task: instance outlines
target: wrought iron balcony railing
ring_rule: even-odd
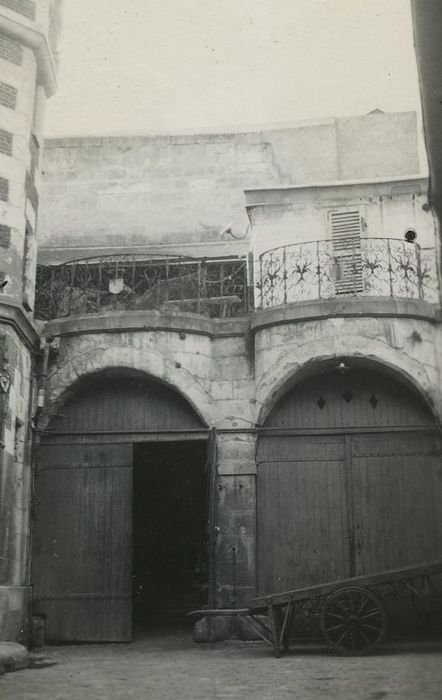
[[[250,304],[247,283],[247,264],[245,259],[195,259],[179,257],[157,258],[140,255],[121,254],[79,260],[59,265],[39,265],[37,271],[35,318],[43,320],[110,311],[139,310],[187,311],[217,318],[242,316],[248,313]],[[436,251],[401,239],[365,238],[347,242],[327,240],[299,243],[272,249],[262,254],[255,272],[255,308],[262,309],[297,302],[347,296],[377,296],[416,299],[439,304]]]
[[[328,299],[344,295],[380,296],[423,300],[432,303],[439,303],[436,252],[434,248],[422,248],[417,244],[400,239],[380,238],[359,238],[348,242],[324,240],[294,244],[272,249],[261,254],[255,282],[257,291],[255,304],[259,309],[310,300]]]
[[[39,265],[37,271],[35,315],[38,319],[47,320],[69,316],[120,310],[174,310],[199,313],[212,317],[233,317],[243,315],[248,311],[246,259],[202,260],[178,257],[156,258],[139,255],[125,255],[124,254],[79,260],[59,265]]]

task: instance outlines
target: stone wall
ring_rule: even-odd
[[[350,365],[352,358],[367,363],[373,362],[396,371],[398,375],[415,386],[433,408],[436,416],[442,417],[442,393],[440,357],[438,351],[442,337],[440,325],[418,318],[373,317],[347,318],[340,317],[278,324],[257,329],[255,338],[256,378],[256,399],[259,406],[259,423],[264,420],[279,394],[295,376],[309,365],[314,370],[320,363],[333,359],[348,358]]]
[[[42,133],[45,98],[53,90],[54,74],[52,58],[48,51],[47,36],[54,30],[59,3],[54,0],[1,0],[0,5],[0,174],[2,185],[0,196],[0,222],[3,233],[0,243],[0,279],[8,283],[0,291],[0,304],[3,298],[8,302],[23,306],[28,312],[33,309],[35,272],[37,252],[36,233],[40,191],[40,178],[43,138]]]
[[[307,371],[314,373],[321,370],[321,364],[342,359],[372,367],[388,367],[422,394],[438,416],[442,416],[442,388],[440,376],[440,353],[442,334],[430,309],[428,316],[403,317],[390,315],[378,316],[359,299],[361,317],[340,317],[317,320],[272,320],[268,314],[256,314],[253,320],[254,338],[246,319],[228,322],[204,319],[183,314],[161,320],[160,314],[135,312],[127,319],[125,331],[103,333],[103,325],[117,325],[117,315],[111,315],[105,320],[97,318],[57,321],[46,324],[45,334],[57,338],[58,356],[49,369],[45,408],[41,420],[41,428],[45,425],[80,377],[111,367],[136,368],[168,384],[186,397],[208,426],[218,429],[218,442],[216,494],[217,498],[216,599],[218,604],[226,607],[242,603],[254,594],[256,583],[256,435],[252,427],[263,422],[280,393]]]
[[[0,0],[0,12],[7,19],[12,20],[15,24],[19,23],[23,29],[27,29],[35,32],[48,38],[52,50],[55,52],[61,23],[60,18],[62,0]]]
[[[30,395],[33,381],[31,352],[38,348],[38,336],[32,321],[37,251],[36,233],[39,202],[43,120],[45,101],[55,90],[55,73],[53,57],[47,41],[51,35],[53,49],[58,26],[60,1],[56,0],[0,0],[0,284],[0,340],[5,339],[6,366],[3,370],[8,388],[0,395],[3,400],[0,430],[3,445],[0,449],[0,640],[27,640],[31,470],[30,464],[31,428]]]
[[[0,552],[0,639],[27,640],[27,604],[29,577],[29,529],[31,486],[30,453],[31,436],[30,419],[30,394],[32,382],[31,367],[31,355],[14,331],[3,329],[0,334],[4,351],[2,375],[10,384],[7,389],[0,390],[2,403],[2,430],[0,454],[0,501],[1,505]]]
[[[37,64],[32,50],[22,46],[22,63],[18,65],[10,61],[0,59],[2,71],[2,82],[17,89],[17,93],[14,108],[0,104],[0,128],[11,136],[11,153],[0,152],[0,174],[8,181],[8,194],[1,210],[1,223],[10,234],[1,245],[0,272],[8,282],[0,294],[0,302],[2,297],[21,305],[23,296],[23,255],[26,233],[26,219],[34,232],[36,227],[37,203],[28,200],[25,188],[26,175],[31,165],[31,154],[29,145],[31,134],[33,109],[35,97]]]
[[[219,233],[230,224],[237,235],[244,235],[249,224],[244,209],[244,189],[352,180],[364,178],[409,176],[419,173],[416,121],[415,113],[391,114],[376,113],[361,117],[325,120],[282,129],[237,133],[125,137],[52,139],[46,142],[45,182],[40,227],[40,259],[44,264],[57,248],[59,261],[92,254],[94,248],[160,244],[172,246],[202,243],[201,254],[210,254],[210,246],[226,238]]]

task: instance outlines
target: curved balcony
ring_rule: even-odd
[[[259,310],[298,302],[331,299],[342,296],[391,297],[419,300],[434,304],[439,302],[436,254],[435,248],[422,248],[417,244],[402,239],[380,238],[354,239],[350,240],[324,240],[294,244],[271,249],[261,254],[255,282],[256,292],[255,304]]]
[[[91,314],[121,311],[161,310],[167,312],[192,312],[215,318],[228,318],[244,315],[248,311],[246,261],[237,259],[208,260],[179,257],[160,258],[151,256],[119,254],[78,260],[58,265],[45,266],[39,264],[37,271],[35,315],[37,319],[46,320]]]

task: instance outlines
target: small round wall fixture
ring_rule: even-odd
[[[409,228],[411,229],[407,229],[404,235],[406,241],[411,243],[415,242],[415,241],[417,237],[417,232],[413,229]]]

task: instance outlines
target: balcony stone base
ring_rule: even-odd
[[[255,313],[252,319],[251,328],[255,330],[264,327],[284,323],[300,321],[318,320],[336,317],[400,317],[420,319],[434,322],[442,320],[441,312],[438,306],[419,300],[384,297],[357,297],[335,298],[327,300],[321,300],[300,302],[264,309]]]

